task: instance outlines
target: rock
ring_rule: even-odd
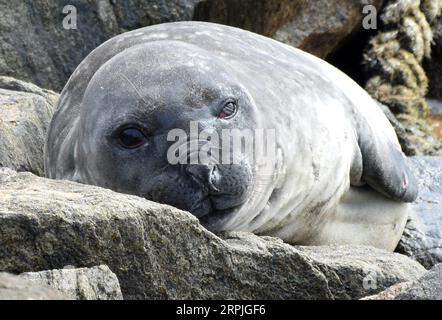
[[[375,295],[370,296],[360,299],[363,300],[394,300],[395,297],[400,293],[406,290],[411,287],[412,282],[404,282],[395,285]]]
[[[427,101],[430,107],[431,113],[433,115],[442,116],[442,102],[441,100],[433,99],[427,99]]]
[[[158,23],[187,20],[202,20],[223,23],[239,27],[269,36],[324,57],[340,44],[350,33],[361,28],[362,14],[362,1],[346,0],[320,0],[316,1],[294,0],[174,0],[170,1],[158,0],[143,1],[137,0],[118,1],[108,0],[73,0],[68,3],[76,8],[76,29],[64,29],[63,22],[69,12],[63,14],[63,8],[66,3],[62,1],[48,0],[49,1],[20,2],[4,1],[0,3],[0,61],[0,74],[8,75],[35,83],[40,86],[60,91],[75,68],[90,52],[100,44],[119,33]],[[379,8],[384,0],[370,0],[366,3],[373,3]]]
[[[418,198],[413,204],[413,209],[407,223],[405,231],[396,250],[400,253],[404,254],[419,262],[428,269],[434,265],[442,262],[442,157],[413,157],[409,159],[409,163],[413,171],[419,182],[420,189]]]
[[[415,156],[421,153],[424,148],[428,151],[440,143],[438,142],[439,138],[436,136],[428,136],[426,137],[420,133],[418,127],[410,125],[405,125],[398,120],[398,119],[387,106],[379,102],[378,104],[395,130],[397,136],[402,149],[405,154],[409,156]],[[427,101],[435,118],[438,117],[438,112],[442,112],[442,104],[435,100],[429,99]],[[438,155],[438,151],[433,153],[429,151],[427,155],[435,156]],[[428,127],[428,131],[432,125],[426,122],[422,124]],[[433,122],[434,127],[434,120],[431,119],[428,121]]]
[[[379,106],[393,127],[395,131],[402,149],[406,155],[414,154],[418,153],[418,146],[409,139],[407,137],[407,129],[410,129],[405,127],[396,117],[387,106],[377,101],[378,106]]]
[[[19,275],[20,278],[39,285],[46,285],[78,300],[122,300],[122,295],[117,276],[105,265],[101,265],[93,268],[86,268],[70,269],[65,267],[64,269],[52,270],[37,272],[27,272]]]
[[[90,51],[108,39],[120,33],[147,25],[176,20],[191,20],[194,5],[201,0],[174,0],[170,1],[156,0],[148,1],[132,0],[124,1],[102,0],[93,0],[85,1],[81,0],[63,1],[48,0],[44,1],[23,2],[17,3],[5,1],[0,2],[0,31],[0,74],[8,75],[35,83],[40,86],[60,91],[75,68]],[[71,24],[67,30],[63,24],[63,20],[67,18],[69,13],[74,14],[71,10],[63,12],[63,8],[68,4],[76,8],[76,25]]]
[[[421,278],[416,281],[403,283],[393,286],[382,292],[376,295],[365,298],[363,300],[442,300],[442,264],[438,264]]]
[[[134,196],[121,194],[102,188],[65,181],[58,181],[37,177],[30,173],[18,173],[4,167],[0,173],[0,270],[16,273],[61,268],[66,265],[88,267],[105,264],[118,276],[124,299],[349,299],[356,299],[377,293],[396,283],[416,280],[426,271],[420,264],[404,256],[369,247],[350,246],[336,247],[296,247],[288,245],[277,239],[244,233],[214,235],[201,226],[196,218],[189,213]]]
[[[354,32],[362,29],[363,9],[363,2],[374,5],[379,9],[384,0],[359,1],[339,0],[320,0],[316,1],[290,0],[266,0],[262,1],[246,0],[242,1],[230,0],[212,0],[200,2],[195,11],[195,20],[210,21],[239,27],[262,34],[314,54],[322,58],[326,57],[348,36]]]
[[[439,136],[442,140],[442,100],[431,99],[427,99],[427,101],[430,107],[431,111],[430,118],[431,126],[435,135]]]
[[[46,286],[38,285],[14,275],[6,273],[0,273],[0,300],[71,300],[72,297],[67,296],[56,290],[52,288]]]
[[[45,90],[29,83],[23,82],[12,78],[0,76],[0,166],[5,166],[20,171],[29,171],[41,176],[44,174],[43,161],[43,152],[46,135],[58,95],[51,91]]]
[[[422,277],[416,281],[413,282],[411,286],[398,294],[395,298],[395,300],[442,300],[442,264],[438,264]]]

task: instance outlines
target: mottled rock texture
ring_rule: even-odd
[[[89,268],[67,268],[34,272],[27,272],[19,275],[20,278],[38,285],[47,286],[55,289],[68,296],[74,297],[77,300],[122,300],[122,295],[118,279],[114,273],[105,265]]]
[[[42,176],[44,171],[43,164],[43,152],[46,135],[58,95],[51,91],[42,89],[32,84],[17,80],[13,78],[0,76],[0,167],[5,166],[20,171],[28,171],[36,174]]]
[[[22,279],[18,276],[2,272],[0,274],[0,300],[71,300],[72,297],[63,294],[59,291],[44,285],[39,285],[29,281]]]
[[[398,246],[397,251],[409,256],[422,264],[428,269],[434,265],[442,262],[442,157],[413,157],[409,159],[409,163],[419,183],[419,194],[418,198],[413,204],[413,209],[407,223],[405,231]]]
[[[423,276],[416,281],[410,282],[406,282],[395,285],[376,295],[365,298],[363,300],[442,300],[442,264],[438,264]]]
[[[294,247],[274,238],[260,237],[246,233],[214,235],[201,226],[196,218],[190,214],[171,207],[151,202],[134,196],[119,194],[106,189],[69,182],[44,179],[28,173],[20,173],[4,168],[0,172],[0,270],[16,273],[53,269],[69,265],[88,267],[104,264],[116,273],[125,299],[225,299],[356,299],[377,293],[396,283],[416,280],[426,271],[420,264],[400,254],[395,254],[369,247],[350,246],[336,247]]]
[[[8,75],[34,83],[42,87],[60,91],[73,71],[89,52],[108,39],[120,33],[149,25],[172,21],[197,20],[217,22],[239,27],[269,36],[296,46],[323,57],[337,47],[341,41],[354,31],[361,28],[362,14],[362,0],[320,0],[316,1],[294,0],[176,0],[169,1],[159,0],[128,0],[124,1],[110,0],[49,0],[45,1],[0,1],[0,74]],[[63,22],[69,12],[63,13],[63,8],[67,5],[75,6],[77,15],[76,29],[64,29]],[[366,3],[374,3],[379,7],[384,0],[370,0]],[[74,22],[68,19],[64,22]]]

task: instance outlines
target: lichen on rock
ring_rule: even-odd
[[[422,66],[424,58],[430,58],[433,39],[432,25],[441,13],[442,9],[442,0],[392,0],[387,3],[381,16],[383,26],[380,32],[371,39],[364,56],[364,62],[369,78],[366,84],[366,89],[375,99],[388,106],[398,119],[406,128],[404,140],[408,141],[404,150],[408,155],[425,154],[435,155],[442,154],[442,141],[433,135],[428,121],[429,113],[429,107],[425,99],[429,85],[427,76]]]

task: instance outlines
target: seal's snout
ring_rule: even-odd
[[[251,183],[251,172],[246,164],[236,165],[226,165],[212,163],[208,164],[191,164],[184,166],[189,180],[194,182],[202,196],[203,197],[194,202],[190,210],[193,214],[199,218],[211,215],[215,215],[232,213],[246,201],[248,195],[249,187]]]
[[[191,164],[186,167],[186,172],[195,180],[201,185],[208,188],[210,193],[219,191],[217,187],[220,179],[220,173],[218,167],[214,164]]]

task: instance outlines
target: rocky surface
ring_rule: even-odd
[[[411,140],[407,138],[407,134],[414,129],[407,128],[401,123],[391,111],[389,107],[379,102],[377,102],[378,105],[382,110],[392,126],[395,131],[402,149],[405,154],[415,154],[417,149],[415,144]]]
[[[29,171],[39,175],[43,175],[43,151],[46,134],[53,112],[58,95],[51,91],[45,90],[29,83],[23,82],[12,78],[0,76],[0,167],[5,166],[20,171]]]
[[[53,269],[69,265],[85,267],[106,264],[118,276],[124,298],[129,299],[189,298],[200,299],[355,299],[377,293],[396,283],[416,280],[426,271],[421,265],[400,254],[394,254],[368,247],[349,246],[339,247],[293,247],[277,239],[242,233],[225,234],[220,237],[209,232],[201,226],[195,217],[172,207],[158,204],[134,196],[119,194],[106,189],[69,182],[44,179],[28,173],[20,173],[4,168],[0,172],[0,270],[16,273]]]
[[[392,286],[381,292],[375,295],[370,296],[362,298],[361,300],[394,300],[397,295],[411,287],[412,283],[413,282],[403,282]]]
[[[379,9],[384,0],[357,1],[341,0],[320,0],[316,1],[290,0],[262,1],[246,0],[242,1],[230,0],[210,0],[201,2],[196,9],[195,16],[196,20],[210,21],[239,27],[259,33],[299,48],[324,58],[330,53],[348,36],[357,30],[361,29],[363,2],[374,5]]]
[[[63,294],[59,291],[44,285],[39,285],[23,279],[17,276],[10,274],[2,272],[0,275],[0,300],[71,300],[72,297]]]
[[[416,281],[403,283],[395,285],[376,295],[365,298],[363,300],[442,300],[442,264],[438,264],[423,276]]]
[[[414,157],[409,159],[409,163],[419,182],[419,194],[418,198],[413,205],[413,210],[410,216],[404,233],[398,246],[397,251],[413,258],[429,269],[434,265],[442,262],[442,157]]]
[[[434,115],[442,116],[442,102],[441,100],[433,99],[428,99],[427,101],[429,105],[431,110],[431,114]]]
[[[422,277],[416,281],[412,282],[409,288],[407,288],[396,295],[395,300],[442,300],[442,264],[438,264]]]
[[[58,91],[62,89],[69,76],[88,53],[106,40],[120,33],[145,26],[164,22],[188,20],[202,20],[229,24],[269,36],[324,57],[334,49],[351,33],[361,27],[362,15],[362,0],[321,0],[315,1],[293,0],[175,0],[171,1],[155,0],[146,1],[138,0],[119,1],[107,0],[74,0],[67,2],[77,9],[76,29],[64,29],[63,22],[69,12],[63,13],[64,1],[47,0],[49,1],[0,1],[0,74],[8,75],[34,83],[40,86]],[[367,3],[374,3],[379,7],[384,0],[368,0]]]
[[[54,270],[50,270],[38,272],[27,272],[19,275],[20,278],[38,285],[47,286],[57,290],[68,296],[75,298],[77,300],[122,300],[122,295],[119,283],[115,274],[105,265],[101,265],[93,268],[67,268]]]

